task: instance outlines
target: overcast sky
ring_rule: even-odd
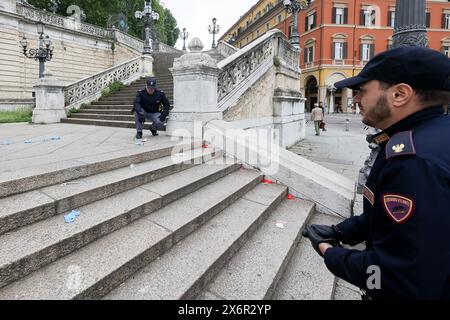
[[[212,18],[217,18],[217,23],[220,27],[220,31],[216,39],[220,38],[235,22],[257,2],[257,0],[162,0],[161,2],[170,10],[176,19],[180,30],[186,27],[189,37],[186,42],[186,46],[193,37],[197,37],[201,39],[206,49],[210,49],[212,44],[212,36],[208,32],[208,26],[212,24]],[[177,49],[182,49],[182,40],[179,40],[176,45]]]

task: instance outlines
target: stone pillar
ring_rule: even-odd
[[[198,38],[193,38],[188,47],[191,52],[184,55],[174,61],[173,68],[170,69],[172,73],[174,81],[174,108],[167,125],[167,134],[174,136],[190,136],[196,138],[203,138],[202,128],[208,121],[215,120],[223,120],[223,114],[219,111],[217,106],[218,100],[217,92],[218,88],[218,76],[220,71],[215,60],[207,54],[201,52],[204,46]]]
[[[428,42],[426,36],[426,0],[397,0],[396,6],[395,25],[393,39],[393,47],[408,46],[415,46],[428,47]]]
[[[305,117],[305,106],[303,96],[297,91],[290,91],[279,89],[275,89],[273,100],[274,108],[274,128],[277,132],[276,143],[283,147],[289,147],[296,144],[299,141],[305,138],[306,134]]]
[[[0,3],[0,10],[2,10],[10,12],[16,13],[16,4],[17,0],[1,0]]]
[[[47,73],[43,79],[42,77],[34,87],[36,100],[36,106],[33,111],[32,122],[38,124],[49,124],[61,122],[62,117],[66,119],[64,90],[64,84],[51,75]]]
[[[149,54],[145,54],[142,56],[143,64],[142,77],[149,77],[154,75],[153,72],[153,64],[154,58]]]
[[[327,87],[325,86],[320,86],[319,88],[319,92],[318,103],[323,102],[324,105],[327,104]]]

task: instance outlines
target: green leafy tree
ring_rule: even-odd
[[[118,0],[112,1],[90,0],[57,0],[59,4],[58,9],[56,13],[62,15],[67,15],[67,8],[71,5],[77,5],[86,13],[86,22],[97,26],[106,27],[109,17],[122,12],[127,16],[128,20],[129,33],[132,35],[142,39],[143,37],[143,27],[139,20],[135,19],[134,12],[143,10],[144,5],[144,1],[140,0]],[[180,31],[177,26],[177,22],[169,10],[162,5],[159,0],[152,0],[152,9],[159,13],[160,18],[155,27],[158,40],[172,46],[176,44]],[[48,10],[49,0],[28,0],[28,3],[38,8]]]

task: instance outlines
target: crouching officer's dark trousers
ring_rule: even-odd
[[[151,130],[161,131],[165,131],[165,123],[160,120],[159,118],[161,115],[161,113],[148,113],[144,111],[143,111],[145,118],[151,120],[152,124],[151,126]],[[142,121],[141,123],[141,120],[137,112],[135,112],[135,123],[137,131],[138,132],[143,132],[143,126],[144,122]]]

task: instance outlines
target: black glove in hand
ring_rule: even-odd
[[[329,239],[342,240],[341,238],[341,234],[337,228],[336,226],[317,225],[313,225],[310,227],[313,227],[317,234],[323,238]]]
[[[315,250],[320,256],[324,257],[318,246],[323,243],[327,243],[333,246],[333,247],[337,247],[341,246],[340,241],[335,238],[331,237],[332,233],[323,226],[312,225],[305,228],[303,232],[303,236],[309,239],[312,245]],[[322,233],[327,236],[325,238]]]

